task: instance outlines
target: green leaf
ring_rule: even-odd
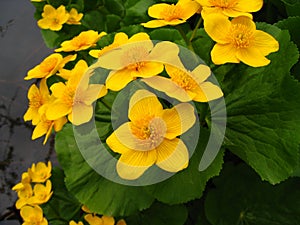
[[[59,46],[60,42],[60,36],[57,32],[49,30],[42,29],[41,32],[43,39],[45,43],[48,48],[57,48],[55,47]]]
[[[146,22],[151,19],[150,18],[148,15],[147,11],[149,7],[150,6],[154,4],[154,1],[152,0],[145,0],[141,1],[137,0],[127,0],[125,4],[126,11],[126,15],[124,19],[124,25],[126,25],[139,24],[143,22]]]
[[[125,10],[124,5],[122,0],[104,0],[104,6],[109,12],[119,16],[124,17],[125,14]]]
[[[180,172],[179,172],[163,182],[146,187],[144,188],[150,193],[158,200],[164,203],[175,204],[184,203],[201,197],[206,185],[206,182],[211,178],[218,175],[222,167],[223,161],[223,151],[221,150],[218,155],[215,159],[213,163],[205,170],[201,172],[198,171],[199,163],[205,149],[208,141],[209,133],[205,128],[201,128],[199,141],[194,153],[190,160],[188,168]],[[194,136],[190,138],[195,138]]]
[[[86,205],[92,211],[101,214],[116,216],[122,216],[129,215],[150,207],[154,199],[144,191],[142,187],[134,186],[128,186],[113,182],[99,175],[87,162],[83,157],[77,146],[73,132],[72,125],[68,124],[57,134],[56,138],[55,147],[59,161],[65,171],[66,177],[65,181],[68,189],[80,202]],[[89,151],[92,147],[94,151],[87,160],[92,161],[98,165],[105,165],[109,174],[116,165],[112,163],[111,164],[112,158],[104,154],[105,158],[101,152],[103,147],[96,145],[89,140],[89,132],[85,135],[83,134],[80,138],[84,141],[86,140],[84,151]]]
[[[82,25],[88,28],[89,29],[99,31],[104,31],[105,27],[105,15],[99,11],[97,10],[93,10],[84,14],[84,16],[81,21]],[[98,22],[95,22],[96,21]]]
[[[42,205],[43,211],[49,223],[53,225],[63,225],[68,224],[70,220],[75,219],[80,219],[80,211],[81,205],[78,201],[66,188],[64,182],[65,177],[63,171],[57,167],[52,169],[52,175],[50,179],[52,183],[53,194],[48,202]]]
[[[300,141],[300,84],[291,77],[289,71],[292,66],[297,62],[299,54],[295,45],[290,41],[290,37],[287,31],[282,31],[274,26],[263,24],[258,24],[259,29],[264,30],[273,35],[280,42],[280,50],[268,56],[271,60],[271,64],[267,66],[259,68],[252,68],[241,64],[237,66],[227,74],[223,82],[223,90],[225,93],[225,98],[227,110],[227,128],[225,140],[225,145],[227,148],[246,162],[260,175],[263,180],[266,180],[273,184],[278,183],[288,178],[293,172],[299,160],[299,154],[298,149]]]
[[[231,225],[235,224],[262,225],[294,225],[299,224],[300,218],[300,178],[294,178],[286,181],[279,185],[273,186],[266,182],[261,181],[254,171],[244,164],[242,164],[235,166],[228,164],[223,169],[220,177],[214,179],[214,181],[216,188],[209,191],[205,201],[205,210],[208,220],[214,225]]]
[[[173,28],[157,28],[150,32],[149,33],[150,38],[153,40],[164,41],[170,41],[174,43],[178,44],[182,46],[186,46],[185,42],[179,32],[179,31]]]
[[[186,208],[182,205],[177,205],[171,206],[156,202],[148,209],[139,213],[139,214],[126,218],[126,223],[129,225],[171,225],[169,224],[176,225],[183,225],[187,218],[187,212]]]

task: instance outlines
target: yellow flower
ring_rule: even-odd
[[[32,124],[35,125],[39,123],[41,119],[43,108],[48,103],[50,98],[50,94],[45,79],[42,79],[40,83],[40,87],[39,88],[34,84],[29,88],[27,96],[29,100],[29,107],[23,117],[24,121],[28,121],[32,120]]]
[[[84,216],[84,218],[88,223],[90,225],[114,225],[115,221],[113,217],[107,216],[102,216],[101,218],[93,214],[88,214]]]
[[[43,212],[41,208],[39,206],[35,205],[36,206],[25,206],[21,208],[20,214],[24,222],[22,225],[46,225],[48,224],[47,220],[43,217]]]
[[[52,195],[53,192],[51,190],[52,187],[51,182],[50,180],[47,180],[46,185],[40,184],[35,184],[34,188],[33,189],[33,196],[28,199],[28,204],[33,205],[39,205],[45,203],[49,200]]]
[[[69,222],[69,225],[84,225],[80,220],[77,224],[76,222],[72,220],[72,221]]]
[[[32,197],[33,193],[33,191],[30,183],[26,183],[28,184],[24,184],[22,189],[21,189],[17,191],[18,195],[18,200],[16,202],[16,208],[19,209],[23,207],[23,206],[28,204],[29,199]]]
[[[49,160],[47,165],[43,162],[38,162],[36,166],[34,162],[31,167],[31,168],[28,169],[28,172],[32,180],[32,182],[42,183],[46,181],[46,180],[50,178],[51,174],[52,166],[50,161]]]
[[[70,55],[63,58],[59,53],[54,53],[44,59],[40,64],[36,66],[32,69],[28,71],[27,76],[23,79],[27,80],[35,78],[48,78],[56,73],[56,72],[64,67],[66,63],[67,63],[76,59],[76,55]]]
[[[120,32],[115,35],[113,43],[109,45],[104,47],[103,49],[99,50],[98,49],[90,50],[89,54],[93,57],[98,58],[105,53],[110,51],[111,50],[124,44],[131,43],[136,42],[134,41],[149,40],[149,36],[147,34],[143,33],[142,32],[134,35],[130,38],[128,40],[128,37],[126,33]]]
[[[70,122],[71,122],[75,125],[79,125],[88,122],[92,118],[93,112],[93,108],[92,103],[97,100],[97,99],[106,95],[107,91],[104,85],[98,84],[89,84],[89,73],[80,72],[74,72],[72,76],[69,79],[66,84],[62,82],[56,83],[50,87],[52,94],[56,99],[47,109],[46,116],[48,120],[56,120],[62,117],[67,115]],[[77,67],[81,69],[83,67]]]
[[[88,68],[88,64],[83,60],[79,60],[76,64],[72,70],[63,69],[59,70],[59,73],[57,75],[65,79],[65,80],[69,80],[70,77],[75,76],[79,76],[81,77]]]
[[[101,32],[99,35],[97,31],[89,30],[90,31],[85,31],[81,32],[78,36],[74,37],[73,39],[62,42],[61,47],[61,48],[56,49],[55,52],[59,52],[63,51],[66,52],[75,51],[79,51],[83,50],[96,46],[96,42],[102,37],[106,35],[106,33],[105,32]]]
[[[31,180],[30,176],[29,176],[28,172],[24,172],[23,174],[22,172],[22,177],[21,182],[17,184],[12,187],[12,190],[17,191],[17,192],[23,189],[24,189],[24,185],[27,184],[29,184]]]
[[[227,18],[218,14],[214,14],[208,16],[204,23],[205,30],[212,39],[217,42],[211,52],[212,62],[217,65],[227,63],[238,63],[241,61],[249,66],[256,67],[268,65],[271,61],[265,57],[272,52],[276,52],[279,48],[279,43],[269,34],[256,29],[255,23],[249,18],[244,16],[235,18],[231,21]]]
[[[69,17],[66,23],[72,25],[79,25],[81,24],[80,20],[82,19],[83,15],[82,13],[78,13],[77,9],[73,8],[72,8],[69,13]]]
[[[260,10],[262,8],[263,4],[263,0],[196,0],[202,7],[202,15],[205,19],[207,15],[215,13],[219,13],[228,17],[232,17],[245,16],[252,18],[251,12],[256,12]]]
[[[53,127],[55,132],[56,132],[60,131],[67,122],[67,118],[66,117],[62,117],[55,120],[47,120],[46,116],[44,115],[43,115],[33,131],[31,139],[34,140],[44,135],[45,135],[45,140],[44,138],[43,144],[45,145],[53,130]]]
[[[197,12],[200,7],[200,5],[196,2],[192,0],[179,0],[176,5],[172,4],[161,3],[153,5],[152,6],[148,8],[148,13],[150,17],[156,18],[156,20],[152,20],[147,22],[148,23],[142,23],[143,26],[147,28],[155,28],[164,26],[169,25],[173,26],[179,24],[184,23],[192,16]]]
[[[163,71],[164,67],[162,62],[167,62],[165,61],[171,60],[174,55],[178,56],[179,48],[174,43],[168,42],[160,42],[154,46],[148,35],[144,33],[140,33],[139,35],[134,36],[129,40],[129,44],[123,45],[116,49],[114,49],[101,56],[95,64],[90,68],[95,68],[100,67],[112,70],[106,80],[106,87],[111,90],[118,91],[125,87],[128,83],[135,79],[139,77],[143,77],[143,78],[155,76]]]
[[[177,172],[184,169],[188,166],[189,154],[187,148],[182,140],[176,137],[184,133],[192,127],[196,120],[193,107],[187,103],[181,103],[170,109],[164,109],[154,93],[144,90],[137,90],[130,99],[129,106],[128,115],[130,122],[124,123],[109,136],[106,141],[108,145],[113,151],[121,154],[117,164],[117,171],[120,177],[124,179],[133,180],[138,178],[150,167],[155,164],[162,169],[169,172]]]
[[[44,6],[42,15],[42,19],[38,20],[38,26],[43,29],[49,29],[54,31],[58,31],[62,29],[63,24],[66,23],[69,17],[69,15],[65,8],[66,7],[62,5],[56,9],[52,6],[48,4]]]
[[[202,64],[198,66],[192,71],[189,71],[185,69],[180,69],[176,67],[169,65],[165,65],[166,70],[171,79],[166,78],[161,76],[152,77],[143,79],[144,82],[153,88],[165,92],[169,96],[177,99],[182,102],[187,102],[191,100],[201,102],[207,102],[219,98],[223,96],[221,89],[216,85],[208,81],[204,81],[210,76],[211,72],[209,67]]]

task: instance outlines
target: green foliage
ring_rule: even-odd
[[[279,185],[273,186],[266,182],[261,181],[259,177],[250,168],[243,164],[235,166],[228,164],[222,171],[220,177],[214,179],[215,188],[209,192],[205,201],[205,210],[207,218],[212,225],[230,225],[234,224],[263,225],[272,225],[276,224],[289,225],[295,225],[299,224],[300,218],[300,191],[299,187],[300,183],[300,179],[290,179]]]

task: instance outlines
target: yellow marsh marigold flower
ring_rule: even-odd
[[[128,38],[127,34],[120,32],[121,33],[117,33],[114,37],[114,39],[113,43],[107,46],[106,46],[100,50],[96,49],[90,51],[89,54],[93,57],[98,58],[105,53],[124,44],[133,43],[138,41],[149,40],[150,40],[149,36],[145,33],[141,32],[133,35],[132,37]]]
[[[36,206],[25,206],[21,208],[20,213],[21,216],[24,221],[25,222],[21,225],[46,225],[48,224],[47,220],[43,217],[43,212],[41,208],[39,206],[35,205]]]
[[[106,33],[105,32],[101,32],[99,35],[97,31],[89,30],[90,31],[85,31],[81,32],[78,36],[74,37],[73,39],[62,42],[61,47],[61,48],[56,49],[55,52],[59,52],[64,51],[62,52],[78,51],[85,50],[91,47],[92,47],[96,46],[96,42],[102,37],[106,35]]]
[[[211,52],[212,61],[217,65],[227,63],[238,63],[241,61],[246,64],[253,67],[258,67],[268,65],[271,61],[265,57],[272,52],[276,52],[279,48],[279,43],[269,34],[256,29],[255,23],[249,18],[244,16],[235,18],[231,21],[227,18],[219,14],[215,14],[207,17],[207,18],[204,22],[204,26],[205,30],[212,39],[217,42]]]
[[[189,154],[187,148],[181,139],[176,138],[184,133],[192,127],[196,120],[193,107],[187,103],[181,103],[170,109],[163,109],[162,105],[154,94],[145,90],[139,90],[130,98],[128,115],[130,122],[124,123],[109,136],[106,141],[108,145],[113,151],[122,154],[117,163],[117,172],[121,178],[131,180],[139,178],[148,168],[155,164],[162,169],[171,172],[177,172],[187,167],[189,158]]]
[[[92,67],[93,68],[101,67],[112,70],[106,80],[106,87],[114,91],[118,91],[125,87],[128,83],[135,79],[139,77],[143,77],[143,78],[155,76],[163,71],[164,67],[162,62],[165,62],[169,60],[172,60],[173,56],[177,56],[179,52],[179,48],[174,44],[170,42],[161,42],[155,45],[152,42],[149,38],[147,34],[141,34],[130,40],[130,42],[135,39],[138,41],[123,45],[116,49],[114,49],[101,56],[98,60]],[[143,39],[147,37],[147,40]]]
[[[28,204],[29,199],[32,197],[33,193],[33,191],[30,183],[26,183],[28,184],[24,184],[22,189],[18,190],[17,192],[18,196],[18,200],[16,202],[16,208],[19,209],[23,207],[23,206]]]
[[[192,71],[189,71],[185,69],[180,69],[176,67],[169,65],[165,65],[165,69],[170,77],[170,79],[160,76],[148,78],[143,79],[144,82],[153,88],[165,92],[169,96],[177,99],[182,102],[192,101],[190,100],[201,102],[207,102],[224,96],[221,90],[217,85],[205,80],[210,76],[211,72],[210,68],[207,66],[202,64],[198,66]]]
[[[148,23],[142,23],[143,26],[147,28],[155,28],[164,26],[168,25],[172,25],[172,26],[184,23],[199,10],[200,6],[198,3],[192,0],[179,0],[176,5],[172,4],[161,3],[153,5],[148,8],[148,13],[150,17],[156,18],[156,20],[152,20],[147,22]]]
[[[52,6],[48,4],[44,6],[42,15],[42,19],[38,20],[38,22],[37,23],[40,28],[45,29],[49,29],[54,31],[58,31],[62,29],[63,24],[66,23],[69,17],[69,15],[65,8],[66,7],[62,5],[56,9]]]
[[[31,167],[31,168],[28,169],[28,172],[32,180],[32,182],[41,183],[45,182],[46,180],[50,178],[51,175],[52,165],[50,161],[48,161],[47,165],[43,162],[38,162],[36,166],[34,162]]]
[[[69,225],[84,225],[80,220],[77,224],[74,220],[71,220],[69,223]]]
[[[50,88],[52,92],[52,95],[57,99],[47,108],[46,115],[47,119],[52,120],[57,120],[57,119],[67,115],[70,122],[71,122],[75,125],[79,125],[88,122],[92,118],[93,112],[93,108],[92,103],[107,94],[107,90],[104,85],[98,84],[89,84],[89,74],[82,71],[80,66],[80,72],[75,72],[69,79],[66,83],[61,82],[53,84]],[[80,61],[77,63],[81,63]]]
[[[66,23],[70,25],[79,25],[81,24],[80,20],[82,19],[83,15],[83,13],[78,13],[77,9],[73,8],[72,8],[69,13],[69,17],[67,22]]]
[[[67,122],[67,118],[66,117],[62,117],[55,120],[48,120],[45,115],[44,113],[41,117],[41,119],[33,131],[31,139],[34,140],[45,135],[45,137],[43,143],[45,145],[53,130],[56,132],[60,131]],[[49,103],[49,106],[51,106],[51,103]]]
[[[53,192],[51,191],[52,185],[50,180],[47,180],[46,185],[40,184],[39,183],[34,185],[33,192],[33,196],[28,199],[28,204],[33,205],[39,205],[48,202],[48,201],[52,195]]]
[[[23,117],[24,121],[28,121],[32,120],[32,124],[35,125],[39,123],[41,119],[43,109],[49,101],[50,99],[50,94],[46,83],[46,79],[42,79],[40,83],[40,87],[39,88],[34,84],[29,88],[27,96],[29,100],[29,107]]]
[[[210,0],[196,0],[202,7],[202,13],[201,13],[204,18],[204,20],[206,16],[210,14],[217,13],[230,17],[246,16],[250,18],[252,18],[251,12],[256,12],[260,10],[262,8],[263,4],[263,0]]]
[[[63,58],[61,54],[57,53],[54,53],[44,59],[40,64],[36,66],[32,69],[28,71],[27,76],[23,79],[27,80],[35,78],[48,78],[56,73],[56,72],[64,67],[66,63],[67,63],[76,59],[76,55],[70,55]]]

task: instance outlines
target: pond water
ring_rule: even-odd
[[[43,58],[49,55],[53,51],[45,46],[38,27],[34,18],[35,9],[29,0],[0,0],[0,66],[1,70],[0,81],[0,225],[11,224],[12,221],[3,221],[5,219],[14,217],[11,208],[14,204],[17,197],[15,192],[11,191],[11,187],[15,184],[19,182],[22,172],[26,171],[34,162],[51,160],[55,164],[56,162],[52,144],[42,145],[42,138],[32,142],[31,138],[32,128],[30,123],[24,123],[23,116],[28,106],[27,93],[28,87],[35,81],[25,81],[24,78],[28,70],[41,62]]]

